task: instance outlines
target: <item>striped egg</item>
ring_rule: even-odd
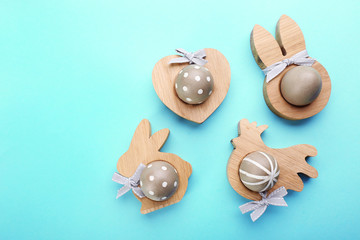
[[[278,179],[280,171],[278,163],[274,157],[266,153],[260,151],[256,151],[249,154],[242,160],[239,171],[240,179],[243,184],[250,190],[257,192],[262,192],[266,191],[270,189],[274,186]]]

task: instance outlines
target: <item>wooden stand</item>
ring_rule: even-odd
[[[159,151],[167,140],[169,133],[169,129],[163,129],[151,135],[151,131],[150,122],[145,119],[140,122],[137,128],[132,139],[130,146],[127,152],[120,157],[117,164],[117,169],[120,174],[126,177],[132,176],[137,168],[141,163],[145,165],[158,160],[165,161],[172,165],[177,171],[179,175],[179,183],[178,188],[174,195],[167,200],[159,202],[151,200],[148,197],[140,198],[135,195],[142,204],[141,213],[145,214],[179,202],[185,194],[188,183],[188,179],[192,172],[192,168],[190,164],[174,154],[170,153],[164,153]]]
[[[296,22],[286,15],[282,15],[277,24],[276,31],[276,41],[274,38],[269,32],[259,25],[255,25],[251,34],[251,49],[256,62],[262,70],[275,63],[288,58],[306,49],[305,42],[301,29],[296,23]],[[291,120],[298,120],[308,118],[320,112],[326,105],[329,99],[331,91],[331,83],[330,78],[325,68],[317,61],[311,66],[320,73],[322,80],[322,89],[319,95],[315,101],[308,105],[303,107],[298,107],[290,104],[281,96],[280,86],[281,80],[285,73],[296,65],[291,65],[275,78],[268,83],[264,82],[263,92],[266,103],[271,110],[280,117]]]
[[[172,111],[181,117],[193,122],[200,123],[204,122],[218,107],[224,99],[230,86],[231,73],[230,66],[225,56],[216,49],[206,48],[206,59],[208,62],[204,67],[208,68],[214,78],[214,89],[212,94],[204,103],[197,105],[191,105],[184,102],[178,98],[175,89],[175,80],[180,70],[190,63],[173,64],[169,64],[169,61],[174,58],[181,57],[177,55],[166,56],[156,63],[152,75],[153,85],[157,94],[162,102]]]
[[[302,173],[310,177],[315,178],[318,176],[317,170],[305,161],[306,156],[316,156],[317,152],[316,148],[310,145],[305,144],[297,145],[288,148],[276,149],[271,148],[265,145],[261,138],[261,133],[269,126],[263,125],[256,128],[257,122],[250,123],[247,119],[242,119],[239,123],[239,129],[238,127],[239,136],[231,141],[235,149],[233,151],[228,161],[227,168],[227,177],[233,189],[245,198],[253,200],[261,200],[260,194],[247,189],[241,182],[239,174],[239,169],[241,162],[246,155],[255,151],[261,151],[272,155],[278,162],[280,169],[280,173],[278,181],[272,189],[268,193],[273,191],[280,187],[284,186],[287,190],[292,189],[290,190],[301,191],[303,188],[303,183],[301,179],[298,175],[298,173]]]

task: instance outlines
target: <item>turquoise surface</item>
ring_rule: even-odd
[[[2,0],[0,7],[0,239],[269,239],[357,239],[360,233],[359,225],[360,139],[359,23],[360,1],[146,1],[36,0],[30,1]],[[274,34],[276,22],[283,13],[291,16],[303,29],[309,54],[325,66],[332,80],[332,95],[326,108],[319,114],[307,120],[293,122],[279,118],[267,108],[262,95],[263,74],[255,63],[250,50],[249,37],[254,24],[260,24]],[[290,191],[286,199],[288,207],[270,207],[257,222],[252,223],[248,214],[242,215],[238,207],[248,201],[232,189],[226,178],[226,165],[233,148],[229,141],[237,135],[237,122],[243,118],[270,126],[263,135],[265,143],[272,147],[283,147],[303,143],[313,144],[318,150],[318,156],[309,159],[309,163],[319,171],[318,179],[306,179],[302,193]],[[147,215],[140,214],[140,204],[130,192],[116,201],[115,197],[119,185],[111,181],[119,157],[127,150],[136,127],[143,118],[150,119],[153,132],[167,127],[172,132],[162,150],[176,154],[192,164],[193,171],[186,194],[181,202]],[[225,100],[212,116],[201,125],[184,120],[165,107],[154,91],[151,78],[153,66],[162,57],[173,54],[178,47],[193,51],[206,47],[216,48],[226,56],[232,68],[231,87]]]

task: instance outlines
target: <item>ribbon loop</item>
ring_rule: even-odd
[[[277,62],[264,69],[263,70],[263,71],[266,76],[266,81],[267,83],[277,76],[288,66],[293,64],[303,66],[312,66],[316,60],[312,58],[310,58],[307,52],[307,50],[304,50],[300,52],[287,59],[285,59],[279,62]]]
[[[287,195],[287,191],[286,191],[285,187],[281,187],[270,193],[268,197],[266,192],[259,193],[262,197],[263,198],[259,201],[255,201],[249,202],[239,207],[241,211],[243,214],[248,212],[253,211],[250,215],[253,222],[255,222],[265,211],[269,205],[280,206],[287,206],[287,204],[283,198],[283,197]]]
[[[130,177],[129,178],[125,177],[118,173],[114,173],[114,174],[112,178],[113,181],[124,185],[123,187],[118,190],[116,198],[117,199],[132,189],[132,190],[138,197],[142,198],[145,196],[139,186],[141,172],[144,170],[145,166],[144,164],[140,164],[137,168],[134,174]]]
[[[183,57],[175,58],[170,60],[169,64],[176,63],[183,63],[188,62],[191,64],[196,63],[194,64],[201,65],[205,65],[208,61],[204,59],[206,57],[206,53],[204,49],[201,49],[193,53],[194,52],[188,52],[185,50],[181,48],[177,48],[179,49],[176,49],[176,52],[182,55],[183,55]]]

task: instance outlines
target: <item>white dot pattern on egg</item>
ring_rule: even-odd
[[[140,177],[140,181],[143,185],[140,185],[142,191],[145,195],[148,198],[155,201],[162,201],[169,198],[176,192],[178,185],[179,177],[176,170],[172,165],[167,162],[158,160],[158,161],[151,162],[152,167],[148,167],[150,164],[143,170]]]
[[[191,104],[200,104],[207,100],[211,94],[214,87],[214,83],[213,78],[211,74],[205,67],[193,64],[187,66],[182,70],[184,73],[177,76],[175,83],[175,89],[177,94],[180,99],[186,103]]]

